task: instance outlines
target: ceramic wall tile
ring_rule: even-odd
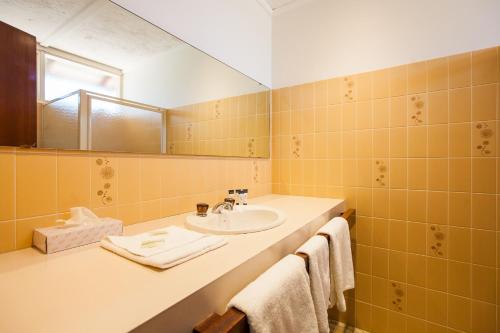
[[[162,196],[162,189],[161,185],[162,173],[162,160],[153,158],[144,158],[140,160],[141,166],[141,174],[140,178],[141,190],[140,192],[141,196],[141,200],[151,200],[160,199]]]
[[[4,222],[0,222],[0,253],[8,252],[14,250],[15,250],[15,243],[16,239],[15,232],[16,225],[15,221],[2,221]]]
[[[449,327],[456,329],[461,331],[470,332],[471,322],[471,300],[466,298],[452,295],[448,295],[448,323]]]
[[[60,153],[57,160],[57,195],[58,199],[57,203],[58,211],[63,212],[69,211],[70,208],[79,206],[90,207],[91,187],[91,168],[90,159],[87,154],[64,153]]]
[[[142,156],[130,154],[106,154],[44,150],[0,149],[0,178],[1,188],[0,219],[2,234],[0,238],[0,253],[31,246],[33,228],[56,225],[58,219],[68,219],[70,207],[86,206],[92,209],[98,216],[123,219],[126,225],[181,213],[194,209],[196,202],[205,201],[211,204],[223,198],[229,188],[249,188],[250,196],[263,195],[271,192],[271,160],[169,157],[149,155]]]
[[[448,273],[449,271],[448,280],[448,289],[450,293],[466,297],[470,297],[471,287],[471,265],[468,263],[449,261],[448,264]]]
[[[408,252],[412,253],[421,254],[426,254],[426,223],[407,222],[408,242]]]
[[[408,84],[408,94],[415,94],[425,92],[427,89],[427,62],[420,62],[419,63],[415,63],[408,65],[408,76],[407,80]]]
[[[497,219],[496,217],[497,199],[495,195],[487,194],[473,193],[471,197],[471,222],[473,228],[491,230],[493,231],[496,230],[496,223]]]
[[[56,213],[57,209],[57,155],[52,153],[25,153],[23,152],[16,155],[16,219],[26,218],[52,214]]]
[[[406,276],[407,266],[406,253],[399,251],[390,251],[389,256],[389,279],[395,281],[406,282]]]
[[[428,289],[427,292],[427,320],[433,323],[441,325],[447,325],[447,294],[445,293]]]
[[[427,323],[424,320],[413,317],[407,317],[406,320],[406,332],[409,333],[417,333],[426,331],[426,327]]]
[[[471,184],[471,163],[470,159],[462,158],[455,159],[449,159],[449,187],[450,191],[459,192],[470,192]]]
[[[496,250],[496,236],[495,232],[486,230],[472,229],[471,236],[471,255],[472,263],[482,265],[488,266],[492,267],[496,265],[496,262],[494,254]]]
[[[496,172],[497,168],[496,163],[496,159],[492,158],[473,158],[471,166],[472,174],[472,191],[478,193],[490,193],[492,194],[496,192]]]
[[[371,271],[373,275],[382,278],[388,278],[388,266],[389,252],[387,249],[383,249],[374,247],[373,249],[372,247],[372,264]]]
[[[15,203],[16,199],[15,186],[16,185],[15,172],[16,165],[15,164],[15,154],[12,152],[4,152],[0,151],[0,198],[3,198],[0,201],[0,221],[14,220],[15,216]]]
[[[464,262],[470,262],[471,254],[471,229],[467,228],[449,227],[449,243],[448,247],[449,255],[449,259]]]
[[[300,157],[307,156],[317,175],[311,186],[292,185],[302,181],[303,163],[293,163],[291,184],[287,166],[282,177],[279,168],[275,168],[273,181],[279,190],[293,186],[293,193],[311,195],[344,195],[349,206],[357,209],[358,223],[357,265],[363,289],[355,304],[372,305],[345,317],[363,314],[358,323],[377,332],[404,332],[428,332],[475,332],[474,328],[490,329],[480,320],[492,319],[497,308],[497,286],[492,281],[497,277],[500,217],[498,213],[500,182],[498,173],[500,132],[498,105],[499,93],[498,48],[492,48],[366,73],[328,80],[328,107],[325,125],[300,126],[300,141],[305,135],[326,132],[327,152],[316,144],[299,144]],[[311,84],[318,89],[320,104],[324,104],[322,81]],[[336,186],[336,191],[327,192],[319,180],[326,177],[328,186]],[[314,118],[325,119],[320,105],[314,108]],[[393,283],[403,292],[398,302]],[[290,158],[277,156],[275,160],[279,165]],[[301,124],[314,121],[306,118]],[[372,316],[369,321],[366,316],[370,311]],[[475,282],[485,280],[484,286]]]
[[[497,48],[489,48],[491,49],[486,49],[472,52],[472,84],[477,85],[491,83],[497,82],[498,77],[497,73],[498,69]]]
[[[407,290],[407,313],[412,316],[418,318],[425,319],[426,315],[426,290],[427,289],[412,285],[408,285]]]
[[[478,301],[473,300],[471,308],[472,308],[471,315],[471,332],[494,332],[497,326],[497,322],[496,315],[495,306],[489,303]]]
[[[462,88],[454,89],[450,90],[449,109],[449,119],[451,123],[467,122],[471,121],[471,88],[467,87],[468,88]]]
[[[406,220],[408,215],[408,192],[405,190],[391,190],[390,197],[390,218],[400,220]]]
[[[408,159],[408,188],[414,190],[423,190],[427,188],[427,159]]]
[[[428,150],[428,156],[436,158],[441,157],[448,157],[449,142],[449,138],[448,125],[437,125],[428,127],[428,143],[429,141]]]
[[[157,199],[157,200],[146,201],[142,201],[141,204],[141,216],[140,220],[143,221],[148,221],[156,219],[163,217],[162,210],[161,199]]]
[[[432,60],[427,62],[428,74],[428,81],[429,91],[436,91],[448,89],[448,64],[449,60],[445,57],[446,58],[440,58]]]
[[[420,222],[427,222],[427,192],[423,190],[409,190],[408,193],[408,217],[407,217],[409,221]]]
[[[476,265],[472,265],[471,283],[472,281],[471,295],[473,299],[482,301],[487,302],[492,304],[496,304],[496,287],[497,282],[496,269],[489,267]]]
[[[417,127],[408,127],[408,157],[414,158],[418,157],[422,158],[427,156],[428,141],[427,140],[427,126],[421,126]]]
[[[448,191],[448,159],[437,158],[427,159],[428,176],[428,180],[427,189],[434,191]]]
[[[390,103],[390,127],[401,127],[407,125],[407,101],[406,96],[395,97],[391,98]]]
[[[428,124],[447,124],[449,116],[449,94],[447,90],[443,90],[445,91],[432,92],[428,94]]]
[[[33,229],[37,228],[54,226],[58,224],[57,220],[64,216],[58,215],[45,215],[47,216],[36,217],[24,219],[20,219],[16,220],[15,241],[16,245],[16,249],[20,249],[32,246],[32,239]]]
[[[456,55],[449,57],[449,66],[450,84],[450,88],[458,88],[470,86],[471,82],[471,54],[469,53],[462,54]]]
[[[486,84],[472,87],[472,102],[471,106],[472,114],[472,121],[482,121],[493,120],[497,119],[497,84]]]
[[[426,268],[427,278],[426,277],[427,283],[427,287],[431,289],[446,292],[447,290],[447,261],[443,259],[427,257],[427,264]]]

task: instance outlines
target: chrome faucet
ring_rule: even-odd
[[[212,207],[212,213],[217,214],[221,214],[223,209],[224,209],[232,211],[233,209],[233,203],[229,201],[226,201],[218,203]]]

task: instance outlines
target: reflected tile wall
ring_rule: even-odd
[[[274,193],[346,198],[349,206],[357,209],[356,246],[356,293],[350,293],[351,312],[341,315],[340,319],[372,333],[401,332],[498,332],[500,309],[500,185],[499,48],[491,48],[397,67],[274,90],[272,97],[272,186]]]
[[[227,196],[227,189],[248,188],[250,197],[269,194],[271,190],[270,160],[253,159],[191,157],[170,157],[155,155],[142,155],[107,153],[77,152],[35,149],[30,150],[0,147],[0,253],[31,246],[33,228],[55,225],[57,219],[68,219],[70,207],[81,206],[90,207],[97,215],[122,219],[125,224],[132,224],[195,210],[196,202],[207,202],[211,205]]]
[[[167,116],[168,150],[169,154],[194,155],[232,156],[269,158],[269,136],[270,120],[269,105],[270,93],[266,91],[205,102],[181,107],[168,110]]]

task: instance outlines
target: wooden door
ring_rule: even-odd
[[[36,146],[36,38],[20,30],[0,21],[0,146]]]

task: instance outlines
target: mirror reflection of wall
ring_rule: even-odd
[[[269,101],[270,97],[268,92],[259,92],[182,106],[178,108],[169,109],[167,120],[168,145],[167,150],[170,154],[196,155],[235,156],[258,157],[269,156]]]
[[[87,149],[105,151],[258,157],[269,157],[269,89],[264,86],[153,25],[107,0],[0,0],[0,20],[35,36],[37,40],[38,104],[38,145],[42,147],[65,149]],[[98,94],[108,98],[106,106],[95,110],[90,107]],[[118,109],[124,110],[124,105],[134,106],[126,112],[114,112]],[[120,133],[110,137],[108,133]],[[145,140],[161,141],[152,143]],[[154,135],[139,132],[150,132]]]

